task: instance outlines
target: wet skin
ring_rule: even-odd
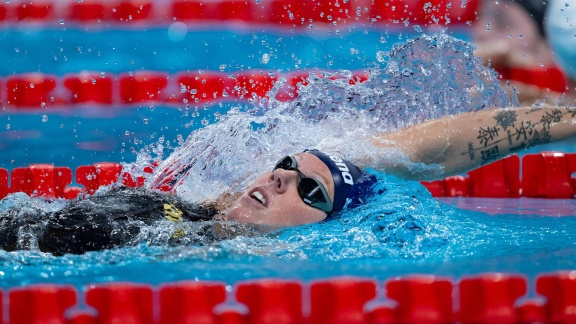
[[[224,213],[226,220],[255,224],[264,230],[270,230],[322,221],[326,217],[326,213],[318,209],[306,205],[300,197],[297,190],[299,179],[297,172],[280,169],[268,172],[261,175]],[[317,157],[308,153],[295,154],[299,170],[308,177],[315,178],[324,185],[331,199],[334,200],[334,183],[329,168]]]

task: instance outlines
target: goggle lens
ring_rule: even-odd
[[[306,177],[297,167],[296,159],[292,156],[286,156],[279,161],[274,168],[274,170],[281,169],[292,171],[296,171],[298,173],[300,180],[297,187],[299,195],[304,202],[306,204],[310,206],[321,210],[327,213],[332,212],[333,204],[330,199],[326,189],[323,184],[314,178]]]

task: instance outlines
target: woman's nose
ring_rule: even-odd
[[[276,193],[281,194],[285,192],[292,185],[296,185],[298,177],[297,171],[291,171],[282,169],[278,169],[272,172],[271,181],[274,188],[273,188]]]

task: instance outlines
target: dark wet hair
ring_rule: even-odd
[[[547,4],[547,0],[509,0],[513,3],[516,3],[522,7],[533,19],[536,24],[541,35],[545,37],[546,35],[544,24],[545,15]]]
[[[0,248],[8,251],[33,249],[37,243],[39,251],[60,255],[70,253],[75,254],[136,245],[141,243],[143,238],[141,234],[142,229],[158,221],[167,220],[174,222],[188,221],[193,222],[212,220],[218,212],[213,204],[191,204],[183,201],[175,195],[155,192],[150,190],[119,187],[102,194],[95,195],[87,198],[68,201],[62,209],[55,212],[46,212],[39,208],[34,209],[27,206],[18,206],[0,213]],[[214,236],[210,224],[199,226],[196,233],[183,237],[175,233],[167,236],[165,245],[178,245],[187,244],[202,245],[212,243],[218,239]],[[28,233],[24,238],[21,233]]]

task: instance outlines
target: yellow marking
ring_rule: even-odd
[[[183,229],[176,229],[173,234],[172,236],[175,240],[176,239],[183,237],[185,234],[185,233]]]
[[[172,222],[180,222],[183,220],[182,216],[183,212],[177,208],[172,204],[164,204],[164,211],[167,219]]]

